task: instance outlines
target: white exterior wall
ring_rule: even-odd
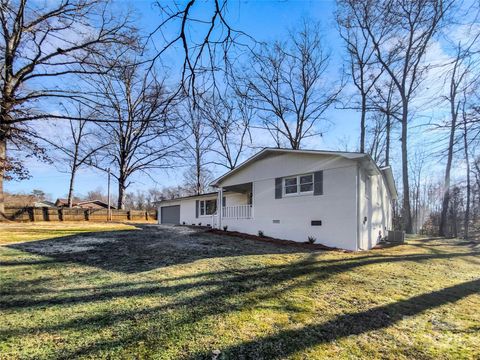
[[[356,161],[333,155],[280,153],[271,155],[257,161],[233,174],[219,185],[223,187],[253,182],[253,210],[251,219],[222,219],[222,226],[228,226],[228,230],[257,235],[260,229],[265,235],[281,239],[305,242],[309,236],[314,236],[319,244],[351,250],[364,250],[376,246],[380,230],[385,237],[385,230],[391,229],[392,213],[391,200],[383,175],[370,175],[370,188],[366,194],[365,181],[367,174]],[[323,169],[323,195],[284,196],[280,199],[275,199],[275,178],[312,173]],[[202,225],[211,224],[212,215],[195,217],[196,213],[195,207],[197,200],[217,199],[215,195],[161,202],[159,207],[165,206],[180,205],[180,223]],[[226,206],[244,205],[248,203],[248,194],[225,192]],[[322,220],[322,226],[311,226],[311,220]],[[359,191],[357,205],[357,185]],[[357,184],[357,173],[360,177]]]
[[[253,219],[222,219],[222,225],[228,225],[227,229],[257,235],[259,230],[263,231],[265,235],[277,238],[302,242],[307,241],[308,236],[314,236],[320,244],[352,250],[357,250],[356,225],[356,162],[336,156],[322,156],[311,154],[276,154],[263,159],[259,160],[228,178],[219,185],[224,186],[253,182],[253,198],[254,214]],[[323,169],[323,195],[313,195],[285,196],[280,199],[275,199],[275,178],[310,173]],[[311,220],[322,220],[322,226],[311,226]],[[281,220],[275,224],[273,220]]]
[[[196,200],[216,200],[217,196],[213,195],[211,196],[203,196],[174,200],[170,200],[162,201],[159,205],[159,216],[158,223],[161,224],[161,207],[168,206],[180,205],[180,224],[192,225],[198,225],[200,222],[203,225],[211,224],[212,220],[212,215],[207,215],[201,216],[200,213],[197,219],[196,216]],[[226,206],[244,205],[248,203],[248,198],[246,194],[225,192],[224,195],[226,199]]]
[[[247,194],[240,193],[236,193],[224,192],[224,195],[226,199],[226,203],[225,206],[229,206],[246,205],[248,204],[248,198]]]
[[[183,224],[184,221],[186,225],[198,225],[200,222],[203,225],[211,224],[211,215],[200,216],[196,219],[196,208],[195,210],[197,200],[207,200],[216,199],[215,195],[210,196],[195,197],[183,199],[162,201],[159,205],[159,217],[158,222],[161,223],[161,207],[165,206],[169,206],[180,205],[180,224]]]
[[[360,169],[361,178],[360,185],[360,213],[359,211],[360,250],[365,250],[374,247],[378,242],[380,237],[386,237],[386,230],[391,229],[392,223],[392,208],[390,195],[385,181],[382,175],[369,175],[362,169]],[[369,179],[367,183],[367,178]]]

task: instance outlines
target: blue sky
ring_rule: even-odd
[[[320,21],[324,29],[325,41],[332,53],[332,71],[340,73],[342,69],[342,62],[343,50],[334,22],[335,1],[242,1],[230,3],[228,18],[234,26],[261,41],[280,39],[286,35],[289,29],[293,29],[305,18]],[[29,192],[33,189],[41,189],[53,198],[66,196],[68,188],[68,174],[62,173],[60,164],[52,165],[45,164],[29,158],[27,164],[32,176],[30,180],[6,183],[5,190],[11,192]],[[320,149],[344,150],[347,143],[351,151],[357,147],[359,116],[355,112],[337,109],[333,109],[327,114],[332,124],[322,139],[316,139],[308,146]],[[146,32],[151,31],[158,23],[160,18],[158,9],[152,5],[152,1],[116,1],[115,6],[119,11],[136,10],[136,26]],[[167,186],[180,184],[184,169],[168,172],[160,171],[155,172],[151,175],[157,180],[157,185],[146,176],[139,175],[134,178],[134,184],[127,190],[132,191],[154,187],[160,188]],[[81,195],[99,188],[106,190],[106,178],[105,174],[87,169],[81,169],[78,175],[75,188],[77,194]],[[204,10],[208,11],[205,3],[200,3]],[[266,145],[270,139],[261,139]],[[221,174],[218,168],[216,176]],[[117,184],[113,184],[115,193]]]

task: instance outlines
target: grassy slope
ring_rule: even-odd
[[[355,254],[296,251],[288,254],[246,255],[217,258],[212,258],[135,273],[113,272],[75,262],[56,262],[54,258],[36,255],[0,246],[0,280],[0,358],[144,358],[175,359],[211,358],[211,351],[219,348],[222,352],[221,358],[372,358],[411,358],[480,358],[480,255],[478,245],[455,240],[413,241],[409,245]],[[53,228],[47,236],[44,226],[31,226],[26,233],[23,226],[0,225],[0,241],[32,240],[64,235]],[[87,224],[88,228],[98,232],[97,224]]]

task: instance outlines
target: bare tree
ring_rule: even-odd
[[[480,193],[477,202],[475,202],[475,189],[478,193],[480,190],[480,174],[477,172],[477,185],[472,180],[472,174],[475,174],[475,169],[479,170],[478,166],[480,158],[475,162],[471,163],[471,158],[475,159],[478,154],[477,150],[480,143],[480,138],[477,131],[475,121],[472,121],[472,117],[475,117],[475,112],[472,112],[472,105],[468,100],[473,98],[473,102],[477,102],[473,94],[477,93],[480,85],[478,77],[480,74],[475,66],[477,77],[475,77],[471,87],[464,88],[462,94],[463,98],[461,112],[461,137],[465,162],[466,166],[465,170],[466,174],[466,193],[464,219],[464,238],[468,239],[470,236],[470,222],[473,218],[473,224],[475,224],[475,216],[480,207]]]
[[[65,109],[64,113],[80,120],[68,120],[68,129],[66,134],[58,133],[51,138],[41,138],[44,141],[60,154],[59,160],[63,163],[67,165],[69,176],[69,188],[67,198],[68,208],[73,206],[74,185],[78,170],[82,167],[90,164],[94,155],[109,144],[99,142],[95,140],[95,134],[92,125],[89,121],[95,118],[94,110],[86,109],[79,103],[63,105]]]
[[[424,60],[429,45],[435,34],[439,32],[448,11],[453,5],[453,1],[435,0],[420,0],[416,1],[404,0],[398,0],[382,1],[378,0],[358,1],[350,0],[346,3],[348,7],[348,14],[355,18],[368,36],[375,51],[376,58],[394,83],[402,103],[401,116],[401,131],[403,199],[403,216],[407,233],[411,233],[413,229],[410,199],[410,192],[408,158],[408,126],[410,118],[409,113],[411,103],[428,67]]]
[[[447,236],[447,224],[448,208],[450,201],[451,171],[456,142],[456,132],[458,125],[458,118],[464,108],[464,103],[468,97],[462,94],[468,93],[471,86],[476,83],[480,74],[471,75],[476,63],[472,58],[470,51],[473,44],[475,44],[477,36],[469,45],[465,47],[460,43],[455,47],[456,55],[450,69],[446,72],[446,79],[448,82],[448,95],[444,97],[448,103],[450,112],[450,116],[448,124],[449,131],[449,135],[447,151],[447,161],[444,176],[444,190],[439,232],[441,236]],[[465,123],[464,129],[468,128]]]
[[[202,167],[200,173],[195,166],[190,166],[184,173],[184,180],[182,188],[183,188],[187,195],[197,195],[206,193],[211,191],[209,185],[214,179],[214,177],[207,167]]]
[[[465,107],[465,100],[462,105],[462,113],[463,135],[462,133],[463,141],[464,154],[466,165],[466,201],[464,219],[464,238],[467,239],[469,238],[469,227],[470,217],[471,195],[471,169],[469,149],[469,144],[467,120],[467,113]]]
[[[209,180],[213,180],[207,168],[209,163],[207,159],[208,154],[212,151],[212,146],[214,142],[213,131],[204,117],[199,107],[195,107],[187,97],[183,102],[184,108],[183,110],[185,127],[188,132],[187,138],[185,141],[185,149],[187,153],[187,163],[191,164],[190,160],[194,163],[184,174],[186,186],[193,194],[198,195],[204,193],[208,187]]]
[[[109,144],[97,157],[98,163],[105,169],[111,166],[115,168],[114,176],[118,182],[118,209],[124,209],[125,192],[131,183],[132,175],[139,172],[151,177],[150,171],[154,169],[166,169],[172,167],[171,157],[176,154],[176,147],[180,141],[176,136],[176,120],[169,108],[172,103],[172,99],[163,81],[153,70],[149,71],[137,61],[125,60],[109,73],[94,77],[94,85],[101,94],[99,110],[104,118],[108,117],[112,120],[100,125],[100,137]]]
[[[94,57],[105,58],[109,53],[108,49],[111,44],[130,42],[127,19],[119,15],[115,16],[110,15],[107,8],[108,2],[103,0],[78,0],[50,2],[38,2],[23,0],[16,1],[0,0],[0,85],[1,89],[0,106],[0,214],[3,210],[3,182],[7,169],[21,174],[25,170],[21,164],[12,160],[7,153],[7,142],[13,142],[24,149],[30,149],[33,154],[39,149],[35,141],[36,127],[32,120],[56,119],[65,118],[63,114],[49,112],[42,105],[54,98],[72,97],[74,93],[67,80],[73,74],[81,74],[99,72],[98,68],[92,69],[89,65]],[[109,69],[99,69],[103,72]]]
[[[96,189],[88,191],[86,195],[83,198],[83,200],[99,200],[104,202],[105,203],[109,202],[108,201],[108,197],[104,190],[100,187],[97,187]]]
[[[245,72],[245,89],[244,94],[253,101],[263,123],[261,127],[267,130],[280,148],[282,141],[286,141],[291,149],[300,149],[304,139],[323,134],[320,124],[326,111],[336,102],[341,87],[328,77],[330,56],[322,43],[318,25],[305,23],[299,33],[291,33],[286,42],[276,42],[264,45],[260,51],[254,53],[251,64]]]
[[[164,44],[158,51],[153,60],[159,59],[175,45],[180,44],[183,54],[183,62],[181,68],[181,86],[179,90],[190,95],[195,107],[197,102],[197,93],[203,93],[207,90],[218,94],[222,94],[222,88],[218,83],[222,83],[218,78],[230,73],[237,54],[236,49],[244,50],[253,39],[242,31],[233,27],[228,18],[228,0],[215,0],[206,3],[195,0],[190,0],[184,3],[170,3],[156,2],[161,14],[161,21],[154,31],[150,34],[149,38],[155,45],[154,36],[160,34]]]
[[[421,219],[422,219],[423,202],[422,193],[422,183],[424,179],[425,163],[425,158],[426,158],[424,149],[418,149],[414,154],[413,158],[411,162],[412,165],[410,170],[412,177],[412,194],[413,226],[414,231],[417,233],[423,224]]]
[[[377,136],[384,137],[384,148],[384,157],[379,156],[378,158],[383,159],[383,163],[386,167],[390,165],[391,155],[391,144],[392,132],[395,128],[401,117],[401,102],[398,98],[396,91],[395,84],[389,78],[387,81],[377,80],[373,90],[369,97],[370,106],[374,112],[380,116],[377,126],[380,128]],[[374,137],[372,143],[379,142],[379,140]]]
[[[477,223],[480,212],[480,154],[472,161],[471,173],[473,174],[474,180],[472,186],[472,221],[474,224]]]
[[[386,160],[385,159],[388,152],[386,149],[388,145],[388,134],[387,125],[385,122],[385,116],[381,113],[377,112],[370,115],[371,121],[370,120],[371,125],[367,126],[366,130],[369,135],[370,140],[366,144],[368,153],[370,154],[377,164],[385,164]]]
[[[252,141],[250,134],[250,126],[255,112],[249,99],[239,93],[221,97],[213,95],[204,98],[202,107],[204,115],[213,131],[215,142],[211,148],[212,152],[219,158],[211,160],[213,164],[223,167],[229,170],[233,170],[239,163],[245,150]]]
[[[338,1],[337,23],[339,26],[339,32],[345,44],[348,55],[348,66],[350,70],[350,75],[354,85],[358,90],[360,98],[359,104],[354,107],[360,110],[360,152],[364,153],[366,148],[366,125],[369,94],[374,88],[377,81],[382,74],[383,69],[379,64],[375,56],[375,51],[371,40],[366,30],[359,21],[359,19],[350,15],[348,1]]]

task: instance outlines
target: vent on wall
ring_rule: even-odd
[[[279,224],[280,222],[280,220],[273,220],[274,225],[275,224]]]
[[[312,220],[311,222],[311,226],[320,226],[322,225],[322,221],[320,220]]]

